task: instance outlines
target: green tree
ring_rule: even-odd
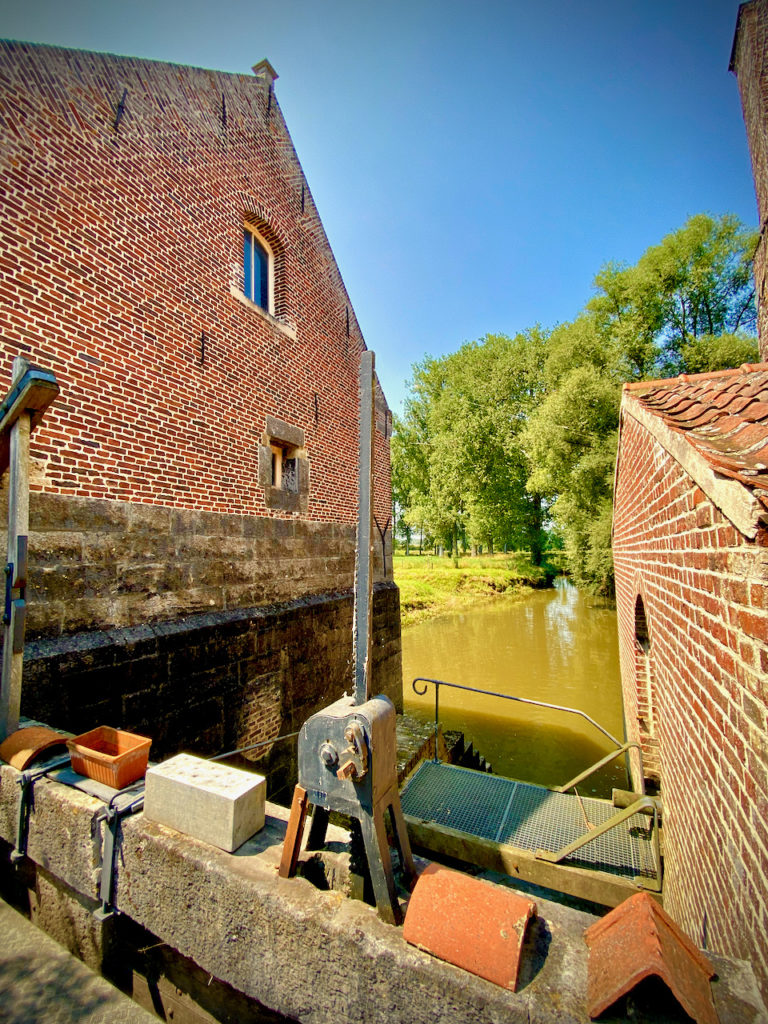
[[[427,358],[415,365],[404,415],[392,443],[398,501],[409,524],[427,529],[457,555],[460,536],[485,545],[504,544],[530,549],[534,561],[540,561],[546,529],[552,519],[564,544],[575,581],[596,591],[610,593],[614,584],[610,542],[613,478],[622,383],[683,372],[706,372],[757,360],[751,266],[757,236],[731,215],[716,218],[700,214],[647,250],[633,267],[607,263],[595,277],[595,294],[575,320],[547,333],[535,328],[515,336],[489,335],[439,359]]]
[[[612,562],[610,552],[613,472],[615,460],[620,391],[614,378],[603,369],[588,364],[571,369],[563,375],[557,388],[530,418],[524,439],[533,468],[528,486],[555,498],[550,511],[561,530],[571,572],[576,583],[599,593],[610,594],[613,588]]]
[[[758,236],[731,214],[715,218],[703,213],[690,218],[682,227],[648,249],[634,266],[624,268],[610,263],[594,279],[598,293],[587,305],[602,327],[614,335],[628,361],[631,377],[666,376],[687,371],[686,351],[696,339],[754,332],[756,319],[752,273],[752,262]]]
[[[540,562],[543,548],[544,507],[542,497],[526,489],[530,467],[519,439],[531,408],[540,400],[543,384],[542,369],[545,351],[545,336],[537,328],[513,338],[495,334],[463,346],[457,352],[439,359],[428,358],[414,366],[403,418],[396,427],[400,435],[392,451],[399,481],[401,463],[409,462],[410,484],[407,516],[413,525],[420,520],[457,556],[460,537],[493,549],[494,543],[528,547],[535,561]]]
[[[571,571],[576,582],[600,593],[612,593],[613,575],[610,545],[613,479],[622,382],[660,377],[671,373],[711,371],[757,359],[757,344],[746,332],[754,328],[755,312],[751,272],[756,236],[731,215],[717,219],[701,214],[648,250],[632,268],[606,264],[594,280],[597,293],[577,319],[552,331],[545,368],[547,396],[530,417],[523,441],[533,467],[528,485],[553,499],[552,514],[564,539]]]

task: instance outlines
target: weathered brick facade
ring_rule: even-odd
[[[765,999],[768,994],[768,362],[730,371],[624,386],[614,508],[614,546],[622,680],[628,738],[642,744],[645,776],[660,785],[664,808],[665,906],[699,945],[751,961]],[[761,356],[768,359],[768,294],[766,290],[766,224],[768,220],[768,0],[753,0],[740,6],[731,64],[738,77],[753,166],[761,228],[754,264]],[[635,786],[640,785],[638,757],[632,764]]]
[[[758,309],[759,331],[761,359],[768,360],[768,289],[766,257],[766,228],[768,224],[768,123],[768,0],[752,0],[740,6],[731,59],[730,68],[737,76],[752,163],[760,226],[760,238],[754,261],[754,271]]]
[[[45,638],[45,658],[31,646],[23,713],[37,714],[43,664],[66,691],[66,679],[54,666],[57,648],[65,665],[74,636],[100,629],[120,662],[128,642],[120,631],[150,624],[156,631],[187,616],[215,615],[205,626],[205,646],[188,634],[198,679],[215,666],[227,677],[229,718],[220,716],[211,745],[252,738],[263,713],[250,679],[212,653],[216,620],[223,638],[245,609],[268,608],[279,623],[298,600],[328,601],[328,618],[321,626],[317,610],[301,658],[317,658],[313,704],[337,696],[346,685],[351,633],[338,627],[338,600],[351,607],[357,498],[358,365],[365,344],[275,97],[272,71],[265,62],[247,76],[33,45],[7,43],[0,45],[0,117],[3,193],[0,202],[0,374],[6,386],[17,354],[56,373],[62,392],[32,439],[30,639]],[[377,539],[377,688],[401,701],[396,587],[391,582],[391,530],[383,553]],[[272,255],[271,313],[244,297],[243,225],[254,227]],[[389,519],[389,412],[379,391],[377,406],[375,511],[382,530]],[[296,494],[271,486],[271,445],[279,442],[295,458]],[[143,719],[141,700],[131,698],[131,670],[109,684],[122,690],[120,724],[137,728]],[[102,714],[48,701],[41,705],[72,728],[89,727]],[[175,731],[158,725],[168,749],[200,739],[180,713]],[[292,646],[279,627],[252,652],[273,659]],[[265,674],[266,731],[276,723],[274,667]],[[170,675],[157,687],[184,690],[176,655],[157,669]],[[284,694],[309,665],[281,668]]]
[[[768,410],[768,365],[738,371],[626,388],[624,395],[614,511],[614,547],[622,677],[628,738],[643,743],[646,775],[661,784],[664,812],[665,868],[664,905],[699,945],[752,961],[765,995],[768,991],[768,539],[765,504],[755,498],[768,493],[746,487],[722,458],[719,471],[703,453],[706,437],[718,448],[717,422],[705,413],[707,402],[700,393],[711,388],[711,406],[723,408],[722,428],[735,425],[725,406],[745,410],[736,438],[745,430],[768,430],[755,422]],[[758,489],[766,484],[757,474],[749,478]],[[633,783],[638,784],[639,766],[635,758]]]

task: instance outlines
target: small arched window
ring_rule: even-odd
[[[245,223],[243,231],[243,241],[244,295],[251,301],[269,313],[273,313],[273,254],[266,242],[251,225]]]

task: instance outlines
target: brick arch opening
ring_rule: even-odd
[[[644,603],[641,595],[638,593],[635,603],[635,637],[638,643],[645,654],[650,654],[650,636]]]
[[[658,710],[656,706],[652,651],[652,637],[645,605],[642,594],[638,593],[635,600],[634,616],[635,638],[635,688],[637,699],[637,717],[646,778],[656,783],[660,781],[660,768],[657,729]]]

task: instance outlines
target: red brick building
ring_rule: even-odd
[[[752,961],[764,998],[768,996],[768,362],[727,371],[624,386],[614,509],[614,546],[622,678],[628,738],[642,743],[645,776],[660,785],[664,811],[665,863],[665,906],[700,945]],[[768,358],[765,230],[768,213],[768,0],[754,0],[740,7],[730,69],[737,72],[753,165],[761,227],[755,270],[761,355]],[[634,785],[640,782],[640,758],[634,758]]]
[[[358,364],[364,341],[276,98],[273,70],[265,60],[248,76],[27,44],[5,43],[0,48],[0,158],[3,186],[0,209],[0,379],[7,388],[17,354],[56,373],[62,392],[33,438],[28,641],[21,712],[75,730],[108,721],[154,735],[157,753],[185,747],[211,751],[296,729],[308,714],[349,685],[358,449]],[[389,412],[380,393],[377,408],[376,518],[382,532],[375,599],[375,686],[400,701],[399,612],[390,559]]]
[[[642,743],[646,776],[660,783],[664,810],[665,864],[665,906],[700,945],[752,961],[765,992],[768,987],[768,481],[768,363],[737,370],[624,386],[614,513],[614,548],[622,678],[628,738]],[[633,765],[635,787],[639,784],[639,761]]]

